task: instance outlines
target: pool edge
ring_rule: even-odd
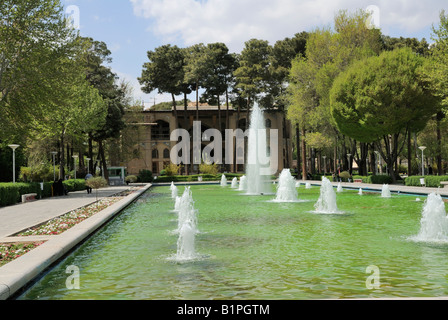
[[[31,251],[19,258],[7,264],[0,268],[0,300],[7,300],[11,298],[18,292],[25,287],[49,267],[62,258],[76,246],[98,230],[102,226],[145,193],[152,187],[152,183],[147,185],[129,195],[123,199],[86,220],[60,235],[56,236],[37,248]]]

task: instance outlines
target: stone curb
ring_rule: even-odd
[[[116,203],[70,229],[60,235],[52,237],[49,241],[19,258],[7,264],[0,268],[0,300],[6,300],[10,298],[53,264],[63,257],[78,244],[87,238],[138,198],[148,190],[153,185],[149,184],[138,190]]]

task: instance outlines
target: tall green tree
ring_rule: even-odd
[[[355,63],[337,78],[331,91],[331,111],[340,132],[358,141],[365,142],[374,142],[388,166],[390,175],[395,180],[394,164],[403,145],[403,137],[412,129],[418,131],[423,129],[430,118],[438,112],[440,103],[438,98],[434,94],[429,82],[422,77],[422,68],[425,62],[424,58],[416,55],[408,48],[383,53],[378,57],[368,58]]]
[[[448,16],[444,11],[440,11],[440,22],[438,26],[433,26],[432,38],[435,42],[430,51],[429,52],[429,57],[430,63],[426,64],[425,74],[428,78],[433,83],[435,92],[442,99],[442,109],[437,114],[435,118],[437,126],[436,125],[437,136],[437,150],[436,154],[438,171],[439,175],[443,175],[442,158],[442,140],[441,123],[448,113],[448,31]]]
[[[241,96],[247,100],[246,110],[247,112],[246,119],[249,119],[249,111],[252,103],[260,98],[260,94],[266,91],[267,82],[269,78],[269,60],[272,49],[268,41],[256,39],[251,39],[245,43],[245,47],[242,51],[240,56],[238,69],[235,70],[234,75],[236,79],[236,87],[241,91]],[[246,124],[248,127],[249,123],[247,120]]]
[[[52,72],[55,66],[67,56],[72,56],[76,51],[77,44],[76,42],[77,34],[75,30],[68,28],[60,0],[27,1],[23,0],[3,0],[0,7],[0,140],[6,139],[11,140],[18,134],[25,137],[34,116],[39,113],[45,113],[49,107],[45,102],[55,91],[50,84],[54,78],[60,77],[62,73]]]
[[[334,18],[334,29],[328,28],[316,29],[309,36],[305,56],[299,57],[294,61],[290,76],[290,84],[288,90],[290,105],[288,109],[288,117],[295,123],[300,125],[304,140],[306,132],[320,132],[325,136],[334,136],[334,158],[337,159],[337,141],[344,141],[343,148],[348,153],[357,154],[356,142],[351,141],[351,150],[348,152],[344,137],[340,136],[335,124],[332,119],[330,111],[329,94],[335,78],[355,61],[364,57],[379,54],[381,47],[379,30],[368,28],[366,22],[369,16],[366,12],[359,10],[352,13],[341,11]],[[362,169],[367,159],[366,146],[361,146],[363,151],[357,160]],[[300,101],[300,96],[307,96],[308,99]],[[297,117],[301,117],[304,121],[297,122]],[[306,159],[306,155],[302,154],[302,158]],[[347,168],[348,163],[343,156]],[[296,116],[304,113],[308,115]],[[305,146],[302,151],[306,152]]]
[[[97,142],[102,171],[107,181],[109,179],[107,167],[107,160],[105,155],[106,141],[109,139],[117,139],[125,126],[124,119],[124,115],[126,104],[126,85],[122,83],[117,83],[117,77],[106,64],[112,62],[111,53],[104,42],[96,41],[90,38],[84,38],[84,44],[86,48],[83,57],[84,61],[85,79],[96,89],[97,89],[107,108],[107,113],[104,124],[91,130],[85,132],[89,134],[89,138]],[[91,147],[91,143],[89,143],[89,155],[93,159]],[[93,173],[95,168],[91,168]]]
[[[186,48],[185,64],[184,69],[184,83],[189,83],[193,84],[196,95],[196,121],[199,121],[199,89],[206,86],[207,78],[211,74],[214,67],[215,59],[215,54],[211,51],[214,49],[210,46],[207,46],[201,43]]]
[[[235,59],[234,55],[230,54],[227,46],[223,43],[212,43],[207,45],[208,51],[211,57],[211,68],[210,73],[206,74],[204,82],[205,92],[203,96],[207,97],[218,104],[218,129],[222,131],[221,108],[221,99],[225,94],[227,110],[226,127],[228,126],[229,106],[228,91],[232,80],[233,72],[235,69]]]
[[[139,81],[142,86],[142,91],[146,93],[150,93],[156,90],[161,94],[163,93],[167,93],[171,94],[172,98],[175,118],[177,123],[179,123],[176,100],[176,96],[187,90],[188,86],[184,86],[185,70],[184,72],[185,62],[185,52],[177,46],[165,45],[157,48],[153,51],[149,51],[147,53],[149,61],[144,64],[142,74]]]

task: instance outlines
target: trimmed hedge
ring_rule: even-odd
[[[53,182],[45,182],[43,190],[41,190],[41,183],[0,183],[0,207],[2,207],[16,204],[21,202],[21,195],[35,193],[38,195],[38,198],[46,198],[52,196],[52,186]],[[76,180],[72,180],[64,181],[63,183],[66,189],[70,192],[81,191],[86,190],[85,180],[81,179]]]
[[[392,179],[390,176],[386,175],[380,175],[364,176],[360,176],[356,175],[352,177],[353,181],[355,179],[362,179],[362,182],[368,184],[390,184],[392,183]]]
[[[71,179],[73,180],[69,180],[63,181],[63,184],[68,191],[69,192],[73,192],[86,190],[86,184],[84,179],[76,179],[78,180]]]
[[[197,182],[199,177],[202,177],[203,181],[220,181],[222,177],[222,174],[213,175],[207,174],[198,174],[200,175],[178,176],[163,176],[159,177],[152,182],[156,183],[160,183],[179,182]],[[242,174],[227,173],[223,175],[225,175],[227,179],[232,179],[235,177],[239,178],[240,177],[244,175]]]
[[[440,182],[444,181],[448,181],[448,176],[424,176],[426,177],[420,176],[410,176],[412,177],[407,177],[405,180],[405,185],[408,186],[421,186],[420,181],[420,179],[424,178],[425,179],[425,183],[427,187],[435,187],[433,188],[441,187]]]

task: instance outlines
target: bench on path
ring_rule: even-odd
[[[441,181],[440,184],[443,188],[447,188],[448,184],[448,181]]]
[[[22,203],[26,203],[28,202],[35,201],[37,200],[37,196],[39,196],[35,193],[31,193],[33,194],[26,194],[22,195]]]
[[[361,179],[354,179],[354,183],[361,183],[364,181]]]

